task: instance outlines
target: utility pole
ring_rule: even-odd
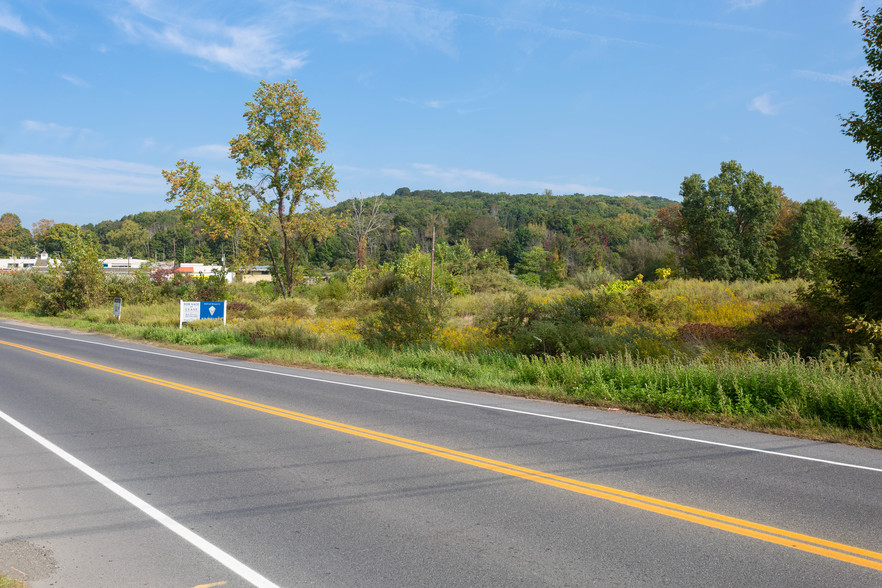
[[[432,231],[432,245],[430,261],[430,288],[429,292],[431,295],[433,291],[434,275],[434,266],[435,248],[436,232],[434,223],[433,222]]]

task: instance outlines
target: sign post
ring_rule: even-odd
[[[122,298],[116,297],[113,304],[113,316],[120,320],[121,318],[121,312]]]
[[[179,328],[181,328],[184,322],[200,320],[222,320],[224,325],[226,324],[226,301],[213,301],[209,302],[201,301],[188,301],[180,300],[180,315]]]

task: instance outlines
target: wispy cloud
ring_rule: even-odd
[[[811,80],[832,83],[850,85],[853,78],[861,73],[861,69],[855,69],[837,73],[825,73],[806,70],[793,70],[794,76]]]
[[[882,0],[854,0],[848,12],[847,20],[851,22],[859,19],[861,15],[860,9],[865,6],[871,13],[873,12],[882,5]]]
[[[34,36],[47,41],[52,39],[46,32],[39,28],[26,25],[20,17],[12,13],[6,5],[0,3],[0,31],[7,31],[25,37],[29,37]]]
[[[59,74],[60,78],[76,86],[83,87],[91,87],[91,85],[85,81],[75,76],[67,74]]]
[[[753,8],[758,7],[764,4],[766,0],[729,0],[729,5],[731,10],[740,10]]]
[[[409,175],[416,181],[429,179],[440,183],[440,187],[447,189],[478,189],[494,191],[519,192],[542,192],[547,188],[558,194],[581,193],[608,193],[613,192],[607,188],[573,182],[566,182],[507,178],[494,173],[480,170],[452,168],[443,168],[432,164],[414,163],[411,167],[415,173]],[[404,179],[404,173],[398,173],[398,179]]]
[[[498,30],[511,30],[535,33],[546,37],[564,39],[576,39],[598,43],[602,45],[625,45],[639,47],[651,47],[652,44],[637,40],[598,34],[570,28],[547,25],[537,21],[527,21],[509,18],[480,16],[469,14],[465,14],[460,16],[465,20],[470,20],[491,26]]]
[[[208,63],[222,66],[237,72],[252,75],[264,75],[290,72],[304,65],[306,52],[286,49],[280,40],[282,33],[271,26],[262,24],[228,25],[221,21],[186,16],[176,6],[165,9],[144,1],[133,5],[136,10],[132,13],[114,17],[113,21],[132,43],[143,43],[197,58]]]
[[[755,111],[767,116],[776,115],[780,111],[782,104],[774,104],[772,101],[773,93],[767,92],[752,99],[748,106],[748,110]]]
[[[436,8],[428,3],[411,0],[329,0],[321,3],[323,10],[312,9],[309,16],[326,25],[339,37],[345,40],[352,40],[376,34],[389,35],[402,39],[411,44],[427,46],[450,55],[457,55],[457,48],[452,38],[459,17],[455,12]],[[302,20],[303,2],[288,2],[283,4],[286,13],[295,15],[298,20]]]
[[[792,38],[792,33],[779,30],[755,27],[722,21],[674,18],[643,13],[635,13],[596,7],[587,7],[583,9],[586,14],[630,22],[645,22],[682,27],[720,30],[741,33],[760,35],[771,38]]]
[[[54,187],[75,188],[81,191],[90,190],[128,194],[137,193],[163,193],[165,189],[160,169],[146,165],[110,159],[58,157],[40,154],[0,154],[0,176],[5,183],[14,182]]]
[[[228,158],[230,154],[229,145],[223,144],[211,144],[184,149],[183,154],[188,156],[224,159]]]
[[[43,140],[61,144],[70,144],[79,149],[92,148],[101,146],[104,140],[100,134],[88,128],[80,128],[62,125],[52,122],[45,122],[30,120],[22,120],[20,125],[23,132],[32,137],[39,137]]]

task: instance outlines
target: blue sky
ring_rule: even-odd
[[[295,80],[318,111],[328,146],[323,158],[336,167],[340,199],[393,192],[397,188],[567,194],[656,195],[677,199],[680,183],[689,174],[716,175],[721,161],[734,159],[760,173],[794,199],[826,198],[848,214],[866,210],[855,202],[844,169],[872,169],[862,148],[841,134],[839,116],[863,109],[863,97],[849,82],[864,66],[860,37],[852,24],[862,2],[829,0],[542,1],[492,0],[449,1],[371,0],[176,1],[0,0],[0,212],[16,212],[28,228],[41,217],[79,225],[167,207],[162,171],[181,158],[196,161],[207,175],[234,175],[225,151],[230,138],[244,130],[242,112],[261,80]]]

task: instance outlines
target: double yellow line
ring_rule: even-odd
[[[723,515],[609,487],[593,484],[475,455],[329,420],[148,376],[101,365],[54,353],[0,340],[1,344],[82,366],[184,392],[332,430],[376,441],[507,475],[606,500],[709,527],[869,568],[882,571],[882,553],[855,547]]]

